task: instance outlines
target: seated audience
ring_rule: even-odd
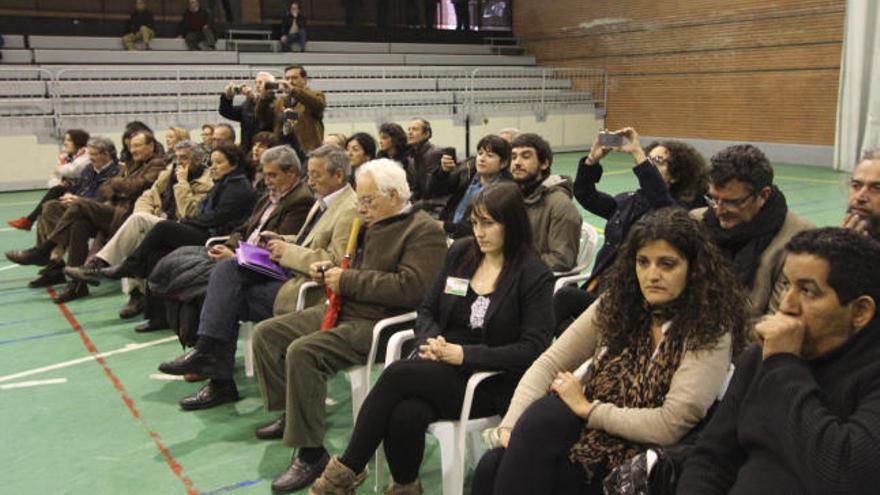
[[[321,145],[325,145],[329,144],[334,145],[343,149],[345,148],[345,145],[348,139],[345,134],[337,133],[334,133],[326,135]]]
[[[201,43],[204,42],[210,50],[215,49],[216,39],[213,29],[213,20],[210,12],[200,7],[199,0],[188,0],[188,7],[182,16],[181,20],[178,25],[178,39],[184,39],[189,50],[201,50]]]
[[[429,192],[429,182],[432,175],[440,166],[441,158],[445,152],[431,143],[432,129],[429,121],[418,117],[410,122],[406,132],[407,145],[410,150],[412,172],[415,182],[413,193],[413,200],[422,200],[423,208],[429,211],[442,208],[446,203],[445,198],[437,201],[429,201],[432,197]]]
[[[702,197],[706,173],[705,161],[693,147],[678,141],[653,142],[643,151],[640,146],[639,136],[635,129],[625,128],[613,133],[624,136],[628,142],[616,150],[632,155],[635,165],[632,169],[638,180],[640,189],[612,196],[597,189],[603,170],[599,162],[612,148],[601,146],[597,135],[589,154],[580,161],[574,185],[574,197],[588,211],[607,220],[604,230],[604,244],[597,253],[590,277],[584,286],[585,290],[570,286],[561,288],[554,296],[554,308],[557,325],[557,335],[563,330],[598,297],[604,272],[613,262],[619,247],[633,223],[648,211],[674,205],[689,206],[696,194]]]
[[[257,133],[263,131],[274,131],[274,119],[273,106],[275,98],[274,91],[266,89],[266,83],[275,82],[274,76],[267,72],[258,72],[255,78],[253,89],[245,83],[237,86],[231,80],[226,86],[220,97],[219,112],[223,117],[240,123],[241,133],[240,147],[247,152],[251,149],[253,136]],[[244,97],[242,103],[233,106],[233,99],[237,93]]]
[[[787,242],[783,273],[785,284],[777,313],[758,322],[755,329],[759,341],[739,358],[733,380],[707,427],[702,431],[694,453],[687,459],[676,491],[682,494],[874,494],[880,482],[880,445],[876,440],[880,435],[880,323],[876,305],[880,295],[880,244],[847,229],[826,228],[798,233]]]
[[[255,194],[251,185],[245,174],[245,166],[242,152],[234,145],[225,144],[214,150],[211,155],[211,165],[210,170],[213,186],[199,205],[195,214],[176,221],[166,219],[156,223],[134,250],[129,253],[121,263],[97,270],[102,276],[113,279],[127,278],[146,278],[159,259],[180,246],[202,245],[212,236],[227,235],[245,220],[255,201]]]
[[[513,141],[521,132],[518,128],[504,128],[498,132],[498,136],[499,136],[503,139],[509,143]]]
[[[299,52],[305,52],[307,40],[307,33],[305,28],[306,22],[306,18],[302,13],[300,9],[300,3],[295,1],[290,4],[288,12],[286,12],[280,24],[279,29],[280,38],[279,38],[281,50],[284,52],[292,51],[291,47],[296,42],[299,46]]]
[[[856,166],[852,174],[848,196],[847,212],[842,222],[841,226],[870,236],[876,240],[880,240],[880,150],[871,150],[864,153],[862,159]]]
[[[165,159],[166,165],[170,165],[176,158],[175,149],[176,144],[182,141],[189,140],[189,132],[184,128],[172,126],[168,128],[165,134]]]
[[[130,141],[134,134],[141,132],[145,132],[154,135],[152,129],[144,123],[140,121],[131,121],[126,124],[122,136],[122,148],[119,154],[118,160],[120,164],[126,164],[132,161],[132,156],[130,150]],[[164,155],[164,149],[161,149],[161,145],[157,140],[156,145],[160,154]]]
[[[734,145],[716,153],[712,158],[709,173],[709,191],[705,199],[710,207],[691,211],[692,216],[701,220],[708,229],[710,236],[733,265],[733,270],[741,286],[746,290],[754,316],[776,311],[784,280],[782,276],[783,250],[785,243],[798,232],[813,227],[810,223],[800,218],[788,209],[785,196],[773,183],[773,169],[766,157],[759,149],[751,145]]]
[[[407,181],[411,188],[416,188],[416,181],[412,161],[412,151],[407,142],[407,135],[403,128],[399,124],[391,122],[382,124],[379,129],[379,133],[377,157],[391,160],[397,163],[406,173]]]
[[[212,255],[221,259],[211,273],[199,323],[197,343],[194,350],[159,366],[160,370],[168,374],[183,375],[194,373],[210,377],[211,381],[197,393],[180,401],[181,407],[187,410],[207,408],[237,399],[238,395],[233,376],[239,321],[257,322],[273,317],[273,307],[283,306],[282,314],[293,311],[300,285],[308,279],[309,267],[314,261],[329,260],[336,264],[342,260],[356,212],[355,193],[348,184],[348,159],[340,148],[327,144],[311,152],[308,163],[308,182],[317,199],[305,224],[295,236],[280,236],[271,232],[261,231],[260,238],[272,237],[267,246],[271,253],[271,259],[277,262],[293,276],[286,282],[272,278],[239,265],[231,250],[219,246]],[[267,176],[268,181],[274,183],[274,177]]]
[[[333,458],[309,492],[314,495],[349,493],[366,477],[365,466],[383,441],[393,479],[389,493],[422,493],[418,477],[425,444],[425,433],[430,423],[441,419],[458,420],[468,380],[472,372],[484,370],[503,371],[478,386],[471,413],[474,418],[504,414],[521,375],[548,346],[553,328],[550,307],[554,277],[532,250],[530,229],[521,194],[513,183],[489,186],[476,193],[469,208],[473,237],[462,238],[451,246],[440,274],[418,311],[419,316],[415,326],[419,346],[416,358],[395,362],[386,368],[362,405],[348,446],[342,456]]]
[[[576,320],[527,371],[517,387],[508,410],[499,427],[488,436],[499,447],[485,454],[475,472],[472,494],[602,494],[602,479],[616,466],[641,451],[645,445],[674,445],[703,418],[716,398],[728,372],[731,359],[744,345],[748,311],[744,296],[737,289],[729,266],[702,229],[684,210],[667,208],[647,213],[632,227],[607,278],[607,287],[600,299]],[[592,358],[587,376],[580,378],[571,373]]]
[[[349,164],[352,171],[351,181],[353,187],[354,185],[355,173],[360,166],[374,159],[376,155],[376,144],[375,140],[370,134],[359,132],[351,136],[346,142],[345,147],[349,160]]]
[[[147,7],[146,0],[136,0],[135,5],[135,10],[130,16],[126,26],[126,33],[122,38],[122,42],[127,50],[136,50],[136,41],[142,41],[145,50],[150,50],[150,42],[155,35],[155,26],[152,12]]]
[[[284,68],[284,80],[279,81],[279,96],[273,106],[274,116],[274,133],[285,143],[284,135],[292,135],[288,140],[295,138],[298,142],[303,152],[306,153],[322,145],[324,133],[323,115],[326,104],[326,99],[322,91],[309,87],[307,73],[304,67],[300,65],[291,65]]]
[[[437,276],[446,250],[446,240],[442,231],[427,214],[409,207],[410,191],[403,171],[390,160],[377,160],[361,166],[357,182],[358,212],[366,224],[350,269],[341,269],[329,260],[317,261],[310,266],[311,277],[343,298],[336,325],[325,331],[320,331],[326,308],[319,306],[266,320],[256,326],[253,343],[257,373],[265,406],[269,411],[285,410],[284,419],[280,421],[285,445],[297,449],[291,460],[290,467],[273,481],[272,488],[278,492],[291,492],[310,485],[321,473],[330,459],[323,445],[325,429],[325,402],[327,380],[336,373],[351,366],[364,364],[371,344],[373,326],[378,320],[410,311],[416,308]]]
[[[443,210],[439,213],[438,222],[450,238],[455,239],[472,234],[473,229],[470,223],[471,211],[471,199],[485,187],[512,179],[509,172],[510,156],[510,144],[499,136],[487,135],[477,143],[477,155],[474,160],[469,159],[457,165],[451,156],[443,155],[440,167],[433,172],[429,185],[429,195],[434,196],[448,196],[449,198]]]
[[[236,133],[234,128],[230,124],[224,123],[215,124],[212,134],[210,151],[217,148],[225,144],[235,145],[236,139]]]
[[[211,150],[213,147],[213,139],[214,125],[210,124],[203,124],[201,127],[201,142],[200,144],[205,154],[209,155]]]
[[[262,131],[254,135],[249,155],[247,158],[248,174],[249,178],[253,181],[254,187],[258,195],[262,195],[266,192],[261,170],[261,157],[264,152],[269,149],[279,145],[278,139],[272,132],[266,131]]]
[[[65,133],[59,160],[48,180],[49,189],[32,212],[28,216],[8,221],[9,226],[17,229],[29,231],[38,219],[44,204],[48,201],[57,199],[75,187],[77,181],[90,163],[90,155],[88,151],[89,133],[79,129],[70,129]],[[114,161],[115,159],[115,146],[114,148]]]
[[[200,246],[187,246],[179,248],[161,259],[150,274],[148,287],[150,291],[167,299],[188,304],[194,308],[199,308],[208,285],[210,275],[217,262],[232,256],[240,241],[244,240],[252,244],[258,244],[262,234],[270,232],[282,235],[294,234],[302,228],[315,201],[303,180],[303,173],[297,154],[290,147],[280,146],[266,151],[260,157],[263,174],[266,179],[267,193],[258,200],[247,221],[234,230],[226,242],[208,249]],[[157,304],[148,304],[146,311],[149,321],[138,327],[136,331],[144,332],[167,328],[168,323],[163,305]]]
[[[204,157],[199,146],[192,141],[184,140],[174,145],[175,161],[162,171],[152,186],[137,199],[132,213],[103,247],[81,267],[65,267],[64,273],[74,279],[93,285],[100,285],[102,269],[120,263],[138,247],[152,228],[163,220],[178,221],[196,214],[200,203],[213,187],[210,170],[204,163]],[[143,312],[145,290],[142,279],[130,279],[129,303],[120,312],[121,318],[131,318]]]
[[[552,271],[567,271],[575,266],[580,244],[580,233],[582,217],[571,200],[571,181],[567,176],[551,175],[552,151],[548,142],[536,134],[520,134],[511,144],[511,175],[522,191],[533,232],[533,238],[536,252]]]
[[[67,252],[67,266],[81,266],[85,261],[89,251],[89,239],[99,234],[106,239],[111,237],[133,210],[135,202],[142,192],[151,186],[165,166],[163,155],[153,135],[144,131],[137,131],[130,139],[131,161],[124,164],[118,175],[103,181],[93,194],[93,198],[71,198],[65,202],[64,197],[50,209],[47,204],[42,216],[38,244],[32,248],[22,251],[13,251],[5,253],[11,261],[22,264],[47,266],[49,271],[61,272],[64,266],[63,255]],[[72,281],[56,297],[56,302],[63,303],[89,295],[87,285],[80,281]]]

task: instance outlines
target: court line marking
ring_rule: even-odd
[[[95,356],[94,360],[99,364],[107,377],[112,383],[117,392],[132,416],[154,442],[161,455],[165,458],[166,463],[174,474],[184,485],[187,495],[199,495],[200,491],[195,486],[192,480],[183,473],[183,468],[174,458],[164,444],[158,434],[147,425],[125,387],[100,354],[92,341],[69,310],[64,304],[56,304],[59,310],[79,336],[88,351]],[[50,296],[55,300],[56,294],[53,288],[48,286],[47,290]]]
[[[56,379],[35,380],[2,385],[0,385],[0,389],[4,390],[20,388],[25,388],[37,386],[56,384],[67,383],[67,378],[54,378]]]
[[[98,354],[91,355],[39,368],[24,371],[0,377],[0,383],[9,381],[33,375],[64,368],[87,362],[93,361],[114,355],[135,351],[156,345],[178,340],[178,336],[173,336],[164,338],[137,344],[129,344],[122,348]]]
[[[180,380],[184,380],[184,376],[178,376],[161,373],[156,373],[154,374],[150,374],[149,377],[151,379],[158,380],[173,381]]]
[[[12,269],[18,267],[22,266],[18,264],[10,264],[12,265],[8,265],[1,267],[0,268],[0,272]]]

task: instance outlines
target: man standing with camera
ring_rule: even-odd
[[[241,149],[247,154],[250,150],[253,136],[257,133],[263,131],[272,131],[274,126],[273,104],[275,100],[274,90],[278,88],[274,76],[266,72],[259,72],[255,78],[254,88],[252,90],[247,84],[238,85],[230,81],[225,88],[220,98],[219,112],[221,116],[241,123]],[[233,105],[233,99],[236,94],[244,95],[245,99],[240,105]]]
[[[283,143],[291,140],[285,137],[294,134],[304,152],[308,152],[321,146],[324,134],[323,113],[326,106],[326,98],[322,92],[308,87],[307,73],[304,67],[300,65],[292,65],[285,68],[283,81],[279,81],[279,92],[286,94],[273,103],[274,116],[274,132]]]

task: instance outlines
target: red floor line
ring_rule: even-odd
[[[184,474],[182,466],[177,462],[164,445],[159,436],[147,426],[140,414],[134,402],[130,397],[125,387],[106,362],[104,358],[99,356],[95,360],[102,368],[105,374],[110,380],[133,417],[149,435],[164,458],[169,467],[176,477],[183,483],[188,495],[196,495],[200,493],[195,487],[191,479]],[[98,354],[97,348],[67,307],[63,304],[57,304],[58,308],[71,326],[80,337],[90,354]],[[54,300],[57,294],[52,287],[46,287],[49,294]]]

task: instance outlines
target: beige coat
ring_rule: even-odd
[[[796,233],[816,227],[812,224],[802,219],[793,213],[789,211],[780,230],[763,252],[754,279],[753,284],[747,294],[754,316],[777,312],[783,288],[782,270],[784,261],[784,246]],[[699,208],[689,212],[692,218],[702,221],[708,208]]]
[[[589,417],[588,426],[639,443],[670,445],[677,442],[701,420],[716,399],[727,375],[731,359],[731,334],[726,334],[712,350],[686,351],[682,357],[679,367],[674,374],[663,404],[656,408],[623,408],[604,403],[597,404]],[[500,428],[512,428],[528,406],[546,394],[558,371],[574,371],[583,363],[597,355],[601,348],[599,329],[594,318],[599,305],[595,302],[580,316],[528,370],[520,381],[507,412],[501,423]],[[497,435],[489,435],[496,440]]]
[[[199,203],[213,186],[209,167],[204,167],[201,175],[194,180],[187,183],[177,182],[173,187],[178,219],[195,215]],[[174,163],[167,166],[159,175],[156,182],[137,199],[134,206],[134,212],[147,213],[160,217],[162,213],[161,192],[166,189],[174,171]]]
[[[283,267],[294,272],[292,277],[282,286],[276,297],[273,309],[275,316],[295,311],[300,285],[308,280],[308,273],[310,264],[317,261],[330,260],[338,264],[344,255],[346,245],[357,210],[356,195],[350,185],[346,184],[344,188],[330,205],[300,245],[293,244],[303,230],[294,235],[285,236],[285,240],[288,244],[280,262]],[[308,302],[313,304],[323,299],[323,291],[312,291]],[[302,228],[309,224],[312,218],[318,212],[319,204],[317,201],[309,213]]]

